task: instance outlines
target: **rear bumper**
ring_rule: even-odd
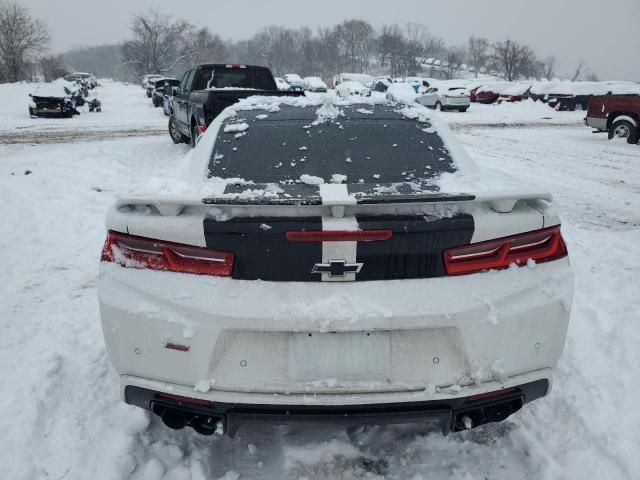
[[[497,390],[507,381],[521,384],[551,376],[534,372],[550,371],[560,357],[567,333],[574,281],[567,259],[529,267],[466,276],[411,280],[334,283],[245,281],[125,268],[112,264],[101,264],[99,292],[103,332],[110,359],[122,378],[139,379],[124,383],[161,391],[164,384],[191,397],[196,385],[209,384],[207,400],[231,403],[283,403],[298,397],[303,404],[318,396],[318,404],[390,403],[432,399],[458,386],[470,385],[468,395],[486,392],[497,378]]]
[[[443,107],[452,109],[467,108],[470,106],[470,100],[466,100],[462,101],[460,100],[456,101],[446,100],[448,99],[443,99],[442,105]]]
[[[162,418],[167,425],[177,429],[189,426],[204,434],[223,433],[233,437],[241,426],[260,424],[304,424],[347,425],[424,424],[434,431],[439,430],[444,434],[493,422],[503,421],[528,403],[548,394],[550,383],[546,378],[499,390],[486,397],[476,397],[466,396],[426,401],[374,404],[336,405],[264,404],[212,402],[178,396],[175,391],[170,393],[132,385],[123,385],[123,395],[126,403],[151,411]]]
[[[608,131],[607,122],[607,118],[596,117],[590,116],[585,117],[585,124],[590,127],[600,131]]]

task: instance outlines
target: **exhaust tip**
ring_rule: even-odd
[[[198,433],[202,435],[209,436],[213,434],[218,432],[219,428],[219,421],[213,417],[203,416],[194,416],[191,420],[190,424],[193,429]]]
[[[183,429],[186,425],[186,420],[184,416],[179,412],[167,409],[162,413],[161,417],[164,424],[168,427],[175,430],[179,430]]]

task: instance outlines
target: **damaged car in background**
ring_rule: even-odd
[[[120,377],[123,401],[154,412],[172,429],[191,427],[201,434],[225,433],[233,436],[241,425],[256,423],[336,423],[345,425],[419,423],[446,433],[501,421],[550,392],[553,370],[564,347],[573,296],[573,277],[560,224],[548,192],[494,172],[479,169],[437,114],[421,106],[357,97],[347,99],[251,97],[227,109],[213,121],[180,171],[186,188],[169,193],[150,190],[118,201],[107,213],[107,236],[101,259],[98,291],[103,332],[110,359]]]
[[[62,79],[53,82],[39,85],[34,92],[30,94],[29,113],[31,117],[53,117],[68,118],[81,113],[77,108],[86,105],[90,112],[100,112],[102,108],[100,100],[94,95],[89,95],[85,85],[81,82],[69,82]]]

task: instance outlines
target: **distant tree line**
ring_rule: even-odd
[[[72,50],[63,55],[49,54],[49,32],[45,23],[31,15],[27,9],[12,1],[0,0],[0,83],[39,79],[52,80],[72,71],[88,71],[102,77],[136,81],[143,75],[150,73],[178,76],[189,67],[201,63],[228,62],[267,65],[278,75],[294,72],[304,76],[316,75],[328,80],[338,72],[366,73],[396,77],[417,75],[444,78],[456,78],[462,70],[478,73],[492,73],[509,81],[527,78],[555,78],[559,68],[556,56],[540,59],[532,48],[509,38],[493,43],[482,37],[472,36],[463,46],[448,46],[421,23],[384,25],[378,29],[365,20],[350,19],[331,27],[318,28],[314,31],[307,27],[291,28],[280,26],[265,27],[247,40],[227,41],[205,26],[200,27],[153,9],[132,17],[130,39],[120,44],[85,47]],[[584,62],[580,60],[574,74],[568,76],[574,79],[594,79]]]
[[[247,40],[225,41],[207,27],[198,28],[182,20],[152,10],[133,17],[131,27],[132,39],[124,43],[121,48],[124,70],[135,78],[150,73],[176,75],[193,65],[205,62],[227,62],[268,65],[276,75],[294,72],[303,75],[316,75],[328,79],[338,72],[369,73],[394,77],[424,75],[455,79],[464,67],[477,75],[481,72],[493,73],[509,81],[526,78],[554,78],[559,74],[556,56],[539,59],[533,48],[509,38],[493,43],[482,37],[472,36],[464,46],[447,47],[442,39],[432,34],[426,26],[416,23],[385,25],[377,29],[365,20],[350,19],[332,27],[320,28],[313,32],[309,27],[289,28],[282,26],[267,26]],[[574,79],[592,77],[581,60]],[[439,59],[439,65],[427,65],[428,59]]]

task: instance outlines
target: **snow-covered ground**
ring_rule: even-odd
[[[117,376],[109,364],[103,345],[96,294],[98,260],[104,237],[103,214],[118,192],[133,190],[150,176],[160,176],[184,156],[189,148],[172,144],[167,135],[48,145],[0,144],[0,200],[3,212],[0,227],[0,412],[0,477],[10,479],[90,479],[177,480],[281,478],[456,479],[640,479],[640,412],[635,403],[640,391],[640,326],[640,147],[611,142],[584,127],[573,126],[575,119],[563,113],[564,127],[497,128],[480,126],[505,122],[478,121],[459,130],[462,141],[478,163],[545,185],[556,197],[576,275],[576,294],[568,339],[551,395],[530,405],[504,423],[444,437],[409,427],[386,427],[348,434],[343,428],[259,427],[241,430],[235,439],[201,437],[191,430],[172,432],[145,412],[120,403]],[[127,125],[166,121],[160,110],[153,109],[141,88],[114,84],[104,86],[104,93],[121,91],[109,108],[122,112],[95,128],[119,130]],[[505,123],[539,125],[516,106],[482,107],[482,117],[489,120],[503,110],[512,112]],[[41,121],[1,111],[1,128],[7,129],[13,124],[30,126]],[[445,114],[450,122],[473,115],[476,105],[466,114]],[[93,115],[85,114],[70,122],[82,122]],[[11,96],[0,87],[1,97]]]
[[[138,85],[129,85],[108,80],[100,80],[100,86],[92,91],[102,101],[102,112],[88,112],[88,108],[79,107],[81,114],[69,119],[49,118],[30,118],[28,111],[29,95],[35,91],[39,84],[35,83],[0,84],[0,133],[14,132],[17,136],[27,131],[58,132],[68,130],[117,130],[138,129],[142,130],[161,129],[165,130],[167,125],[167,119],[162,112],[162,108],[154,108],[150,100],[143,89]]]

